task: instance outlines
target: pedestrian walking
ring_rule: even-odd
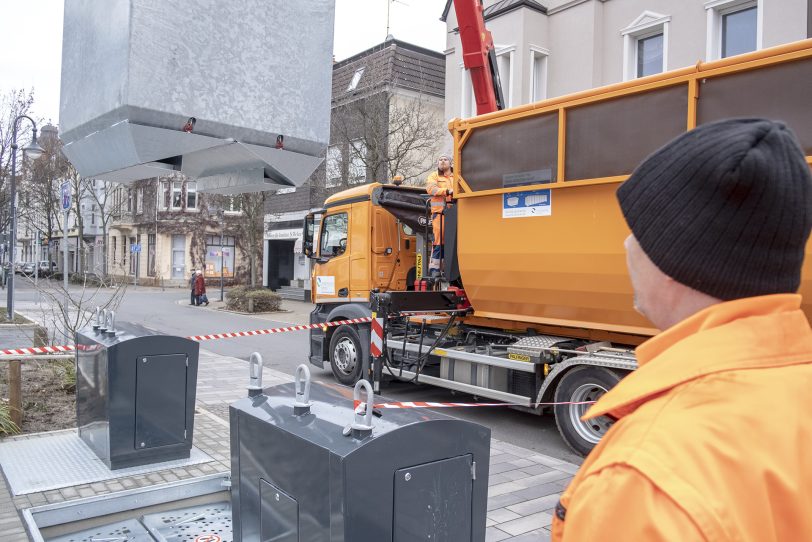
[[[592,405],[585,418],[609,416],[617,420],[585,461],[555,508],[551,539],[558,541],[709,541],[770,542],[812,540],[812,417],[807,413],[812,379],[812,332],[797,295],[807,240],[812,226],[812,176],[801,146],[784,124],[760,119],[736,119],[707,124],[680,136],[647,158],[619,188],[616,196],[631,232],[624,245],[637,309],[663,332],[636,348],[639,367]]]
[[[197,305],[206,304],[208,307],[209,303],[206,293],[205,280],[203,276],[202,270],[198,270],[194,283],[194,292],[196,296]]]
[[[195,293],[195,281],[197,276],[195,268],[191,270],[191,275],[189,283],[190,291],[190,305],[197,305],[197,297]]]

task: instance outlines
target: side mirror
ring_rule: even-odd
[[[342,252],[346,250],[347,242],[347,238],[342,238],[339,242],[340,248]]]
[[[309,258],[314,258],[314,253],[313,249],[314,245],[315,219],[314,215],[311,213],[306,216],[304,221],[302,250],[305,255]]]

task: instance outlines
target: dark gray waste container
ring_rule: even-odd
[[[314,541],[373,542],[389,541],[484,542],[490,438],[490,429],[424,409],[414,410],[381,409],[382,418],[374,417],[371,433],[355,431],[347,437],[342,432],[353,419],[353,389],[313,384],[310,412],[296,415],[294,405],[294,384],[265,389],[261,394],[235,402],[230,408],[234,540],[287,542]]]
[[[134,324],[123,323],[118,326],[115,333],[92,326],[77,332],[77,374],[76,381],[77,421],[80,437],[111,470],[189,457],[192,444],[199,346],[197,342],[185,338],[163,335]]]

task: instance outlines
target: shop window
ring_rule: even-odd
[[[232,236],[223,236],[221,241],[221,236],[217,235],[206,235],[206,258],[204,270],[204,276],[209,277],[220,277],[222,272],[222,277],[233,277],[235,261],[235,238]]]

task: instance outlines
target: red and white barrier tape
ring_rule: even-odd
[[[428,408],[452,408],[475,407],[523,406],[529,406],[525,404],[513,403],[483,403],[429,402],[391,402],[387,403],[375,403],[372,408],[381,409],[405,409]],[[596,401],[583,401],[579,402],[559,402],[531,403],[530,407],[545,406],[572,405],[592,405]],[[361,401],[355,401],[355,412],[361,412],[365,410],[366,403]]]
[[[222,339],[272,334],[313,329],[325,329],[347,324],[369,323],[372,319],[371,317],[358,318],[327,322],[323,323],[302,325],[247,331],[232,332],[215,334],[192,336],[187,337],[188,339],[200,342],[210,340]],[[32,347],[9,349],[0,349],[0,355],[26,355],[71,352],[75,351],[76,347],[72,345]]]
[[[360,318],[327,322],[323,323],[302,325],[258,330],[225,333],[193,336],[186,337],[192,340],[201,341],[251,336],[272,334],[295,331],[300,331],[312,329],[325,329],[331,327],[336,327],[341,325],[350,324],[367,323],[371,321],[371,317]]]

